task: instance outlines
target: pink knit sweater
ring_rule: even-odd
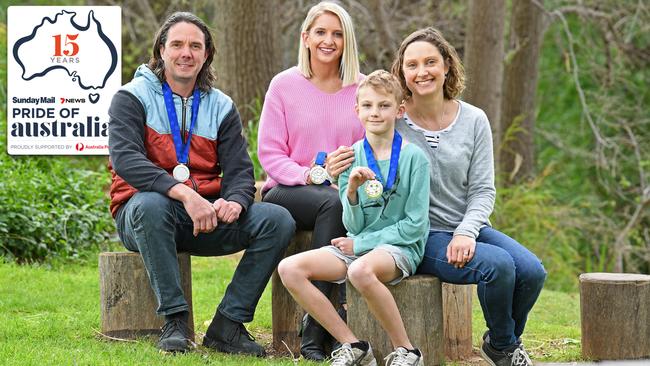
[[[300,73],[295,66],[276,75],[271,82],[265,97],[258,134],[258,154],[261,164],[268,176],[262,191],[266,191],[278,184],[291,186],[304,185],[307,173],[318,152],[323,151],[328,153],[335,150],[342,145],[349,146],[364,137],[364,129],[354,111],[356,84],[347,86],[332,95],[322,92]]]

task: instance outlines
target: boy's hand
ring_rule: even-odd
[[[364,183],[369,180],[375,179],[375,174],[369,167],[359,167],[355,167],[350,174],[348,181],[348,192],[352,190],[356,192],[359,187]]]
[[[340,250],[345,254],[350,256],[354,255],[354,243],[353,239],[345,237],[339,237],[331,240],[331,244],[336,247]]]
[[[348,181],[348,185],[346,194],[350,203],[354,205],[358,203],[357,189],[364,183],[368,180],[375,179],[375,174],[370,168],[366,167],[355,167],[350,174]]]
[[[339,175],[348,168],[350,167],[354,160],[354,152],[352,148],[347,146],[339,146],[336,150],[331,152],[327,155],[326,162],[326,169],[328,173],[333,179],[337,180]]]
[[[467,236],[461,235],[454,235],[451,241],[448,245],[446,255],[449,263],[453,265],[457,268],[462,268],[473,258],[475,251],[476,245],[476,241],[472,238]]]

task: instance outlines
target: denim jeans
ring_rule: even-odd
[[[476,248],[474,256],[463,268],[459,269],[448,263],[446,255],[447,247],[454,233],[448,232],[430,231],[426,247],[424,258],[418,269],[418,273],[430,274],[434,275],[444,282],[456,284],[477,284],[477,292],[489,332],[491,345],[498,349],[504,349],[518,342],[525,326],[528,314],[537,300],[546,277],[546,272],[540,260],[530,251],[510,237],[490,227],[486,226],[482,228],[476,241]]]
[[[252,321],[256,306],[272,273],[283,256],[295,229],[295,223],[286,209],[272,204],[254,203],[232,224],[219,224],[212,233],[200,233],[197,237],[193,237],[193,224],[182,203],[155,192],[138,192],[121,207],[116,216],[116,224],[120,238],[127,249],[141,253],[151,284],[159,304],[157,311],[158,315],[167,315],[187,310],[188,306],[183,295],[177,261],[177,251],[184,251],[196,256],[220,256],[235,253],[244,249],[245,252],[236,269],[232,279],[218,308],[219,312],[231,320],[244,323]]]

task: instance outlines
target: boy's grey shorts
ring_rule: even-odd
[[[393,286],[411,275],[409,270],[410,265],[407,257],[398,247],[386,244],[380,244],[372,250],[382,250],[388,252],[393,258],[397,267],[402,273],[402,275],[387,283]],[[330,252],[343,261],[348,268],[353,262],[360,257],[352,255],[350,256],[345,254],[337,247],[331,245],[322,247],[322,249]],[[344,283],[347,279],[347,272],[345,277],[339,280],[331,282],[339,284]]]

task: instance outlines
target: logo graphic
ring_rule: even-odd
[[[89,11],[86,26],[75,23],[76,12],[63,10],[52,18],[44,17],[40,24],[36,26],[31,34],[18,40],[13,47],[13,56],[22,69],[22,78],[27,81],[37,77],[41,77],[56,69],[63,69],[83,90],[104,88],[108,79],[116,69],[117,63],[117,51],[112,41],[102,32],[102,28],[93,11]],[[100,49],[95,48],[87,51],[78,44],[83,40],[84,44],[103,45]],[[93,61],[84,63],[79,62],[85,58]],[[63,29],[65,35],[60,33]]]
[[[7,13],[7,152],[13,155],[108,155],[108,110],[112,97],[121,86],[121,10],[119,6],[9,6]]]

